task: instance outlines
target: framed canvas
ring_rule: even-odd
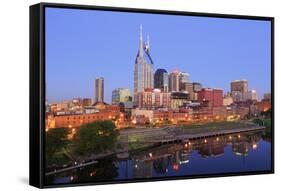
[[[136,182],[245,175],[274,173],[274,17],[232,15],[160,10],[41,3],[30,7],[30,184],[40,188],[97,184]]]

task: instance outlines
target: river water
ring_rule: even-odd
[[[203,175],[221,173],[226,173],[245,172],[271,170],[271,141],[270,137],[265,137],[262,132],[250,132],[252,133],[232,134],[234,135],[216,137],[205,139],[193,140],[187,143],[164,145],[140,151],[131,152],[128,158],[122,159],[115,157],[102,159],[96,164],[46,177],[46,184],[84,183],[104,181],[140,179],[158,177],[169,177],[195,175]]]

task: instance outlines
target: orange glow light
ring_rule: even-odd
[[[252,146],[253,150],[256,150],[257,148],[257,144],[253,144]]]

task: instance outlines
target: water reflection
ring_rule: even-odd
[[[131,152],[127,159],[123,159],[113,158],[100,160],[97,164],[55,175],[47,176],[46,182],[50,184],[85,182],[106,181],[117,179],[125,179],[144,178],[170,176],[176,176],[200,174],[231,172],[237,172],[263,170],[269,170],[271,166],[271,147],[270,142],[264,141],[262,137],[263,132],[237,134],[211,138],[192,140],[186,143],[159,146],[141,151],[135,152]]]
[[[105,159],[98,161],[97,165],[88,165],[90,166],[80,168],[67,172],[51,176],[47,176],[47,182],[52,183],[58,184],[63,183],[76,183],[93,182],[110,180],[114,179],[118,177],[118,168],[115,164],[112,159]]]

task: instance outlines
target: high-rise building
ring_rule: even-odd
[[[238,102],[245,101],[245,97],[247,97],[244,95],[246,94],[239,91],[232,91],[231,94],[232,97],[234,102]]]
[[[166,70],[164,69],[157,69],[154,75],[154,88],[160,89],[163,92],[168,92],[168,74]]]
[[[191,100],[196,101],[198,96],[198,92],[201,91],[202,87],[202,85],[201,84],[197,82],[193,82],[193,83],[188,82],[185,86],[186,91],[189,93],[190,97]]]
[[[178,92],[180,89],[180,75],[181,73],[177,70],[174,71],[169,74],[169,91],[172,92]]]
[[[246,80],[236,80],[231,82],[231,94],[233,98],[233,101],[236,102],[246,101],[246,100],[248,96],[248,81]]]
[[[121,103],[130,102],[132,101],[132,97],[130,89],[124,88],[117,88],[112,91],[112,104],[117,104]]]
[[[104,78],[102,77],[97,77],[95,80],[95,96],[94,101],[97,102],[104,102]]]
[[[237,91],[244,92],[248,92],[248,81],[246,80],[235,80],[231,82],[231,91]]]
[[[181,72],[180,75],[179,80],[179,84],[180,88],[179,86],[180,91],[187,91],[188,84],[189,82],[189,74],[185,72]]]
[[[147,88],[153,88],[154,84],[154,79],[153,75],[154,75],[153,67],[153,63],[152,59],[150,55],[150,51],[149,38],[146,44],[143,42],[142,31],[142,26],[140,26],[140,31],[139,48],[135,62],[134,71],[134,104],[136,107],[138,102],[137,97],[137,93],[142,92]]]

